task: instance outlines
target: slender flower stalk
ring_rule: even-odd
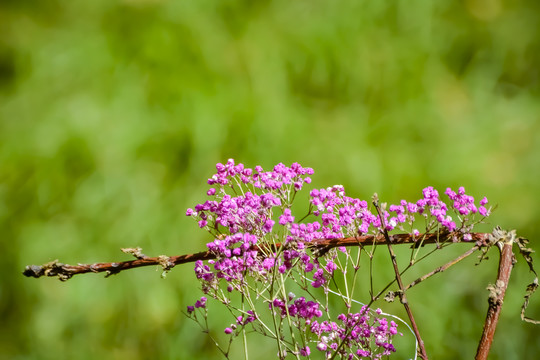
[[[428,358],[425,348],[424,343],[421,336],[410,306],[407,299],[405,290],[398,267],[395,254],[386,228],[383,228],[383,233],[388,242],[387,245],[388,249],[391,259],[394,270],[396,282],[398,284],[400,300],[403,305],[404,306],[410,321],[417,340],[419,345],[419,354],[422,359],[427,360]],[[378,199],[375,195],[373,203],[378,215],[382,223],[382,217],[381,212],[378,201]]]

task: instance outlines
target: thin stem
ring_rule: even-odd
[[[269,291],[270,293],[270,301],[272,313],[272,318],[276,335],[277,344],[278,348],[278,352],[280,359],[284,359],[283,352],[281,342],[281,330],[277,323],[276,318],[275,309],[273,304],[274,296],[274,286],[276,279],[277,266],[277,262],[275,262],[273,267],[272,276],[271,286]]]
[[[291,335],[291,338],[294,345],[294,350],[297,360],[301,359],[299,357],[298,348],[294,333],[291,316],[290,316],[288,307],[289,306],[285,305],[286,317],[288,322]],[[285,302],[287,302],[288,296],[286,292],[285,285],[285,281],[283,275],[284,274],[280,274],[280,278],[281,284],[280,289]]]
[[[400,276],[402,276],[415,264],[416,264],[426,258],[430,255],[436,251],[441,249],[450,244],[448,244],[442,243],[442,245],[431,250],[428,253],[417,259],[416,259],[414,263],[410,263],[400,272]],[[373,296],[372,297],[371,301],[369,302],[367,306],[370,307],[374,302],[378,300],[381,295],[386,292],[386,290],[396,282],[395,276],[394,279],[389,282],[384,288],[377,293],[377,295]],[[406,287],[406,291],[409,287],[412,287],[412,285],[410,285]],[[438,272],[436,268],[435,270],[431,272]],[[478,248],[478,245],[474,246]],[[425,275],[423,275],[429,277],[430,275],[429,276]]]
[[[196,313],[192,313],[195,315],[193,317],[185,313],[184,313],[187,317],[197,323],[198,325],[201,329],[203,333],[207,334],[210,338],[211,340],[220,352],[224,355],[226,359],[229,359],[229,355],[228,355],[230,347],[230,343],[229,342],[229,347],[227,351],[224,351],[219,344],[215,338],[210,334],[208,326],[207,317],[205,313],[204,317],[205,326],[199,321],[196,315]],[[205,308],[204,311],[208,311]]]
[[[402,281],[396,259],[396,256],[393,250],[391,243],[385,224],[384,220],[382,216],[378,202],[378,199],[374,198],[373,203],[377,211],[381,224],[381,228],[385,237],[387,240],[387,245],[391,259],[395,274],[396,280],[398,284],[400,291],[400,298],[409,318],[412,327],[416,337],[419,344],[419,354],[422,359],[427,360],[428,358],[423,341],[420,334],[410,307],[407,300],[404,287]]]
[[[372,302],[374,298],[373,296],[374,294],[373,285],[373,256],[372,254],[368,254],[369,256],[369,265],[370,283],[370,295]]]
[[[245,328],[244,326],[242,329],[243,342],[244,346],[244,358],[247,360],[248,360],[249,356],[247,344],[247,340]]]
[[[306,219],[310,214],[311,216],[313,205],[310,203],[307,214],[298,221],[298,223],[302,223],[302,221]]]
[[[247,343],[247,339],[246,334],[245,325],[242,325],[242,333],[244,348],[244,356],[245,360],[248,360],[249,357]],[[245,313],[244,303],[245,297],[244,293],[242,293],[241,302],[241,309],[242,313]]]
[[[405,291],[434,275],[440,272],[442,272],[466,258],[472,254],[477,250],[479,249],[479,246],[474,246],[466,252],[458,257],[443,265],[426,274],[412,282],[407,286],[405,287]]]

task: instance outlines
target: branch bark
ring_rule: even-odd
[[[134,260],[119,262],[104,262],[100,263],[71,265],[61,263],[57,260],[41,265],[26,265],[23,275],[30,277],[39,278],[44,276],[49,277],[57,277],[64,282],[77,274],[105,272],[109,276],[125,270],[146,266],[161,265],[167,270],[177,265],[194,262],[198,260],[205,260],[214,259],[216,255],[208,251],[191,254],[173,256],[141,257]],[[320,255],[335,247],[364,246],[387,244],[409,244],[414,246],[439,243],[447,241],[462,242],[455,233],[440,234],[434,233],[426,233],[414,237],[409,234],[399,234],[391,235],[387,238],[382,235],[375,236],[371,235],[333,239],[319,239],[312,242],[309,247]],[[466,243],[476,242],[476,246],[487,246],[490,233],[473,233],[471,241]],[[277,249],[282,245],[276,244]]]
[[[478,360],[487,360],[494,336],[501,310],[504,298],[511,272],[515,259],[512,249],[513,241],[507,241],[500,244],[500,259],[497,279],[495,284],[488,287],[490,294],[488,300],[489,305],[481,339],[477,351],[475,359]]]

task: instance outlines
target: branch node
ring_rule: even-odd
[[[390,291],[385,295],[384,300],[388,302],[392,302],[394,301],[396,296],[400,298],[400,302],[403,303],[403,291],[399,290],[395,291]]]
[[[490,293],[488,299],[489,304],[492,305],[502,305],[503,301],[501,295],[506,288],[506,286],[505,282],[501,280],[497,280],[495,284],[492,284],[488,285],[487,289]]]
[[[160,255],[158,258],[159,265],[163,268],[162,277],[165,278],[168,271],[170,271],[175,265],[175,264],[171,259],[169,256],[164,255]]]
[[[493,245],[497,243],[512,243],[516,242],[516,230],[507,231],[502,229],[498,226],[497,226],[489,236],[488,241],[490,245]]]
[[[115,262],[114,262],[110,264],[111,268],[112,269],[106,270],[106,273],[105,278],[107,278],[111,276],[112,275],[118,274],[121,270],[120,264]]]

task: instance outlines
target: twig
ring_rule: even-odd
[[[403,289],[405,291],[434,275],[440,272],[442,272],[466,258],[472,254],[476,251],[480,249],[480,246],[476,245],[470,249],[463,254],[456,258],[426,274],[415,280]]]
[[[389,236],[386,228],[384,219],[382,216],[381,211],[379,205],[378,196],[375,194],[373,198],[373,204],[376,208],[381,225],[380,225],[383,230],[383,234],[387,241],[387,245],[390,255],[395,274],[395,277],[399,287],[400,293],[400,300],[404,307],[411,323],[411,326],[418,342],[419,350],[419,355],[422,359],[427,360],[428,358],[424,343],[422,339],[416,323],[411,309],[408,303],[405,292],[399,269],[397,265],[396,255],[395,254],[392,247],[392,242]]]
[[[169,270],[176,265],[193,262],[200,260],[206,260],[216,258],[213,253],[207,251],[198,253],[176,256],[139,257],[135,260],[117,262],[86,264],[70,265],[61,263],[57,260],[41,265],[30,265],[25,268],[23,275],[30,277],[38,278],[43,276],[56,277],[63,281],[70,279],[74,275],[92,272],[93,273],[106,272],[108,276],[119,273],[121,271],[145,266],[156,265],[162,266],[165,270]]]
[[[57,260],[41,265],[26,265],[23,275],[36,278],[45,276],[52,277],[57,277],[63,281],[67,280],[77,274],[106,272],[108,276],[119,273],[121,271],[146,266],[159,265],[163,266],[164,262],[163,259],[167,258],[168,269],[181,264],[194,262],[198,260],[205,260],[214,259],[215,255],[209,251],[198,253],[166,257],[156,257],[136,256],[137,254],[132,254],[138,259],[129,261],[71,265],[61,263]],[[315,240],[310,244],[310,248],[315,251],[319,256],[332,248],[339,247],[378,245],[385,244],[408,244],[415,245],[419,236],[414,237],[409,234],[395,234],[387,237],[383,236],[366,235],[354,237],[331,239],[319,239]],[[450,233],[442,235],[435,233],[421,235],[424,239],[423,244],[431,244],[442,241],[462,242],[458,234]],[[478,246],[484,246],[488,245],[489,233],[475,233],[471,236]],[[273,247],[278,248],[282,245],[277,244]]]

